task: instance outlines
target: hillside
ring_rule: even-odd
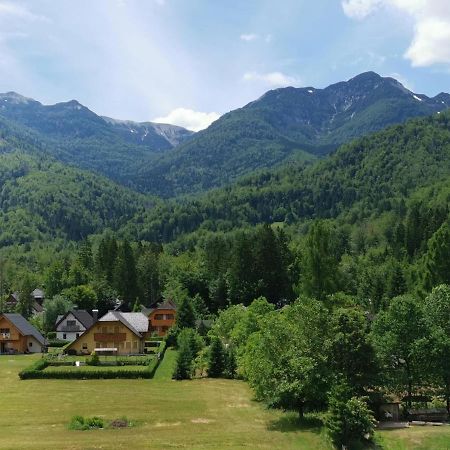
[[[267,171],[244,179],[230,187],[214,190],[207,194],[190,200],[172,201],[135,218],[135,222],[126,227],[127,232],[145,239],[171,241],[194,231],[229,231],[236,228],[263,223],[284,222],[288,224],[299,223],[309,219],[345,217],[346,223],[353,223],[384,212],[404,209],[404,202],[418,195],[426,195],[429,201],[440,199],[443,204],[448,201],[450,166],[450,113],[441,113],[429,117],[411,120],[405,124],[393,126],[385,130],[344,145],[334,154],[308,167],[295,163],[275,171]]]
[[[198,133],[190,140],[163,154],[149,166],[143,166],[139,173],[139,185],[146,185],[149,191],[165,196],[196,192],[227,184],[257,169],[273,167],[289,159],[313,160],[316,155],[323,155],[334,150],[340,145],[358,137],[417,116],[424,116],[450,108],[450,95],[442,93],[433,98],[411,92],[394,79],[381,77],[372,71],[357,76],[349,81],[337,83],[324,89],[287,87],[270,91],[257,100],[239,109],[226,114],[205,130]]]
[[[68,240],[78,240],[109,227],[115,229],[122,225],[150,200],[103,177],[86,171],[65,165],[48,156],[46,147],[35,139],[35,135],[24,133],[22,129],[16,129],[1,118],[0,128],[0,246],[29,243],[35,241],[48,241],[56,237]]]
[[[142,190],[143,186],[137,186],[133,178],[138,168],[144,163],[148,163],[155,154],[164,152],[189,138],[193,133],[180,127],[170,125],[122,121],[100,117],[75,100],[53,105],[46,105],[13,92],[0,95],[0,115],[26,133],[34,132],[35,139],[44,143],[48,154],[63,162],[100,173],[122,183]]]

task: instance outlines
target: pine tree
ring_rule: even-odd
[[[223,345],[221,341],[218,337],[213,337],[210,347],[209,359],[208,364],[208,376],[214,378],[222,376],[225,368],[225,354]]]
[[[181,299],[180,303],[177,306],[176,320],[176,324],[177,328],[181,330],[185,328],[195,328],[195,323],[196,319],[193,307],[189,298],[186,297]]]

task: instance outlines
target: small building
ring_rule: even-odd
[[[42,313],[43,311],[42,302],[43,304],[44,296],[43,291],[39,290],[40,289],[35,289],[32,294],[32,304],[31,311],[33,315]],[[15,310],[19,302],[19,292],[12,292],[7,298],[5,304],[7,310],[11,311]]]
[[[379,409],[379,417],[381,421],[394,422],[398,422],[400,419],[400,402],[388,402],[380,404]]]
[[[149,321],[146,315],[142,313],[126,313],[118,311],[109,311],[73,342],[66,347],[66,353],[89,354],[98,349],[102,349],[102,353],[109,349],[114,350],[114,354],[122,355],[137,354],[145,353],[145,340],[149,333]]]
[[[91,327],[96,320],[87,310],[71,310],[65,314],[58,316],[55,327],[56,329],[56,335],[57,339],[71,342],[81,336],[85,331]]]
[[[44,338],[41,333],[22,316],[20,314],[12,313],[0,314],[0,354],[23,353],[39,353],[43,351],[46,343]]]
[[[171,300],[165,300],[164,302],[159,304],[153,308],[143,308],[142,313],[148,317],[149,323],[149,330],[150,334],[156,334],[162,337],[166,335],[169,328],[175,324],[176,316],[176,304]]]

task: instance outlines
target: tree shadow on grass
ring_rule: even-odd
[[[295,414],[286,414],[278,419],[270,422],[266,428],[270,431],[277,431],[287,433],[291,432],[304,431],[308,431],[313,432],[319,434],[323,425],[321,420],[315,416],[307,416],[300,418]]]

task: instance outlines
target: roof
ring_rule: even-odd
[[[70,314],[72,314],[86,329],[86,330],[90,328],[93,324],[93,318],[89,312],[85,310],[71,310],[66,313],[67,314],[62,315],[58,315],[58,318],[57,318],[55,327],[59,327],[57,326]]]
[[[136,313],[125,313],[118,311],[110,311],[98,320],[99,322],[110,321],[119,321],[134,333],[140,337],[142,337],[142,333],[147,332],[149,324],[147,316],[140,312]]]
[[[175,312],[177,308],[175,302],[172,300],[168,299],[163,302],[158,304],[154,307],[146,308],[147,307],[142,307],[141,312],[147,316],[148,317],[153,311],[158,310],[175,310]]]
[[[35,298],[44,298],[45,296],[45,295],[42,289],[36,288],[32,293],[31,295]]]
[[[37,313],[41,313],[45,310],[44,309],[37,301],[34,301],[32,307],[33,312]]]
[[[39,331],[25,319],[22,315],[15,313],[6,313],[2,315],[8,320],[19,330],[22,335],[27,336],[33,336],[41,345],[45,345],[45,339]]]

